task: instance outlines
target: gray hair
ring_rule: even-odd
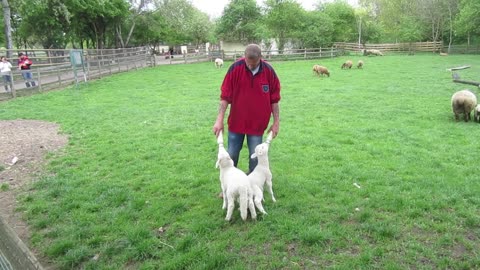
[[[259,45],[255,44],[248,44],[245,50],[245,57],[249,59],[257,59],[261,57],[261,49]]]

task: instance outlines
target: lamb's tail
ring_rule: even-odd
[[[242,187],[240,190],[240,202],[239,200],[240,208],[241,219],[245,221],[247,219],[248,211],[248,206],[249,202],[248,197],[248,191],[247,187]]]

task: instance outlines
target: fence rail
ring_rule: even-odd
[[[436,42],[422,42],[400,43],[372,44],[364,44],[352,43],[338,42],[334,43],[335,47],[342,50],[355,52],[358,53],[363,53],[363,50],[369,50],[374,49],[379,50],[383,52],[402,53],[407,53],[411,54],[417,52],[439,52],[443,50],[443,44],[441,40]]]
[[[480,54],[480,45],[453,45],[449,47],[447,46],[444,47],[443,51],[452,54]]]
[[[174,55],[154,55],[149,47],[140,47],[136,48],[91,50],[80,50],[82,66],[72,65],[73,50],[43,49],[26,51],[10,50],[15,56],[20,52],[26,53],[33,62],[32,69],[33,79],[36,83],[36,87],[27,87],[20,71],[15,69],[10,74],[12,78],[12,92],[7,94],[4,89],[5,83],[0,78],[0,101],[14,97],[27,95],[46,90],[64,87],[71,84],[98,78],[120,72],[152,66],[167,64],[184,64],[211,61],[212,63],[217,58],[221,58],[227,61],[234,61],[243,56],[245,51],[227,51],[221,50],[205,52],[200,51]],[[303,60],[336,57],[342,55],[346,52],[353,52],[357,54],[363,54],[364,49],[376,49],[383,52],[399,54],[407,53],[412,54],[416,52],[442,52],[468,54],[480,54],[480,45],[472,46],[452,45],[450,50],[439,41],[434,42],[397,43],[387,44],[363,44],[336,42],[333,47],[323,48],[318,48],[275,50],[269,50],[263,51],[263,57],[269,61]],[[7,55],[7,50],[0,50],[0,55]],[[17,61],[13,58],[12,64],[15,68]]]
[[[22,72],[16,69],[17,63],[17,59],[11,59],[12,67],[12,72],[3,75],[9,75],[12,77],[11,92],[6,92],[5,89],[6,84],[4,80],[0,80],[0,101],[18,96],[22,96],[37,92],[56,88],[117,73],[154,65],[150,49],[146,47],[139,47],[137,48],[115,49],[93,50],[52,50],[46,49],[23,51],[11,51],[15,56],[19,52],[25,52],[33,62],[31,70],[36,87],[28,87],[22,76]],[[80,58],[73,62],[72,57],[74,57],[76,52]],[[6,55],[8,51],[0,50],[0,55]]]
[[[315,48],[297,49],[273,50],[267,50],[262,52],[263,58],[270,61],[275,61],[279,60],[283,61],[290,60],[302,60],[335,57],[339,55],[339,52],[336,48],[332,47],[330,48]],[[212,56],[212,59],[219,57],[225,60],[230,60],[234,61],[244,56],[244,51],[222,51],[216,51],[210,52]]]

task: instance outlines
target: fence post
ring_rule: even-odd
[[[308,58],[307,57],[307,51],[305,47],[304,52],[304,59]]]
[[[57,71],[57,75],[59,86],[61,86],[61,76],[59,71],[57,68],[56,73]]]
[[[115,55],[114,58],[118,66],[118,70],[120,73],[121,69],[121,64],[120,61],[121,63],[121,58],[116,59],[115,57],[117,57],[117,55]]]
[[[109,73],[111,76],[112,72],[112,62],[113,60],[108,57],[107,60],[109,62],[107,62],[109,70]],[[112,54],[115,55],[115,52]]]
[[[38,67],[37,69],[37,76],[38,80],[37,83],[39,92],[41,92],[42,88],[41,81],[40,69]]]
[[[11,79],[11,89],[12,97],[15,98],[16,98],[16,90],[14,84],[14,78],[13,73],[14,72],[10,71]]]
[[[97,58],[98,66],[99,76],[101,79],[102,75],[102,67],[101,65],[102,61],[101,63],[100,59],[98,55],[98,51],[97,54]]]

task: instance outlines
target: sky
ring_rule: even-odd
[[[212,18],[216,18],[220,17],[223,11],[224,7],[231,1],[227,0],[191,0],[194,6],[200,10],[208,14]],[[305,10],[312,10],[315,8],[315,4],[319,2],[319,0],[295,0],[300,3]],[[357,0],[348,0],[349,4],[355,5],[357,2]],[[259,5],[263,4],[264,0],[256,0]]]

